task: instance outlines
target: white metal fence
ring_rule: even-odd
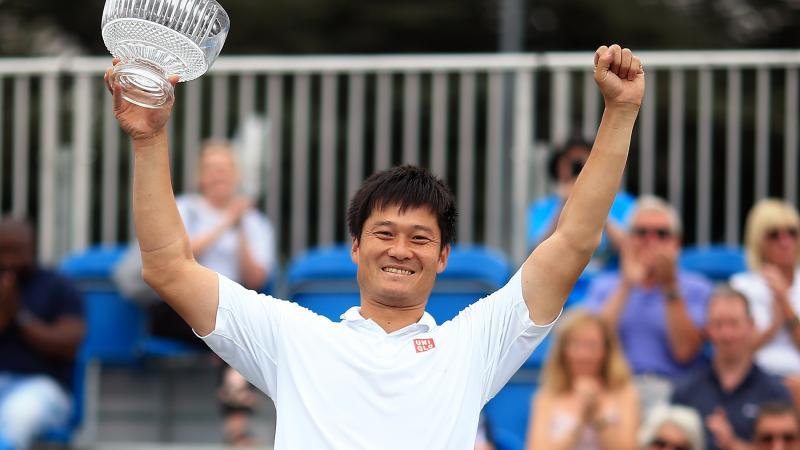
[[[198,146],[203,138],[239,136],[245,147],[246,177],[278,230],[283,256],[291,256],[310,246],[345,240],[344,213],[349,196],[368,173],[400,163],[422,164],[445,178],[456,192],[460,212],[458,232],[461,243],[481,242],[507,251],[518,262],[525,254],[526,205],[548,190],[545,167],[550,145],[562,142],[574,129],[591,139],[599,122],[603,104],[591,77],[592,53],[546,53],[542,54],[436,55],[332,57],[222,57],[207,75],[177,89],[178,101],[170,124],[176,191],[192,190]],[[755,199],[770,195],[798,201],[798,70],[800,51],[718,51],[714,52],[642,52],[647,68],[647,92],[634,140],[626,187],[632,192],[662,194],[682,211],[690,243],[739,242],[744,214]],[[41,259],[52,263],[67,251],[83,248],[94,242],[115,243],[131,238],[129,199],[130,164],[129,143],[119,131],[100,78],[111,58],[0,59],[0,211],[36,219]]]

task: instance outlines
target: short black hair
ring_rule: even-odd
[[[441,180],[424,168],[408,165],[404,165],[375,173],[366,180],[352,198],[347,213],[348,230],[353,239],[360,240],[364,224],[373,211],[392,205],[397,205],[402,213],[409,208],[427,207],[436,216],[441,235],[442,246],[455,243],[455,224],[457,215],[454,195],[448,186]]]
[[[556,152],[552,153],[548,162],[548,173],[553,180],[558,180],[558,164],[562,157],[571,149],[576,147],[580,148],[584,148],[591,152],[593,144],[584,138],[580,131],[577,130],[572,132],[564,143],[556,148]]]

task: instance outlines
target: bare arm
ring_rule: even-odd
[[[605,110],[592,151],[563,209],[555,232],[534,250],[525,263],[522,276],[524,297],[533,322],[540,324],[549,323],[557,317],[569,293],[599,244],[611,205],[618,189],[627,158],[631,135],[644,91],[644,74],[639,61],[629,50],[614,45],[609,48],[604,46],[597,49],[595,79],[605,99]]]
[[[613,329],[616,330],[619,322],[619,319],[626,304],[627,299],[629,295],[631,287],[629,283],[624,279],[622,279],[616,288],[612,292],[603,304],[603,305],[599,313],[600,317]]]
[[[191,246],[176,205],[170,179],[167,133],[165,127],[173,104],[164,105],[161,109],[149,109],[140,107],[123,100],[119,84],[111,86],[114,98],[114,112],[123,129],[132,138],[134,155],[133,204],[134,222],[142,256],[144,280],[199,334],[207,334],[214,330],[218,300],[218,279],[214,272],[199,265],[193,257]],[[178,78],[172,78],[170,82],[176,83]],[[108,81],[110,68],[106,75]]]
[[[528,437],[525,450],[569,450],[573,448],[577,442],[583,427],[583,423],[579,422],[564,436],[559,439],[552,436],[552,428],[551,424],[555,400],[552,395],[542,392],[535,397],[530,414],[530,419]]]
[[[618,415],[616,423],[608,423],[601,418],[597,420],[601,447],[605,450],[636,450],[636,438],[640,420],[639,407],[639,398],[636,389],[630,385],[617,394],[617,404],[615,409]]]
[[[51,324],[33,318],[30,322],[20,326],[21,335],[28,345],[39,352],[53,358],[67,360],[73,360],[85,334],[85,324],[82,318],[76,317],[64,317]]]
[[[673,288],[664,295],[673,296],[673,299],[668,299],[665,306],[667,330],[669,345],[674,358],[679,362],[684,363],[688,362],[695,358],[702,348],[704,340],[703,333],[693,322],[688,312],[685,301],[677,288]]]
[[[238,231],[239,236],[240,258],[239,262],[242,273],[242,280],[245,287],[256,290],[262,288],[266,283],[268,276],[266,268],[260,265],[254,258],[250,249],[250,246],[243,228]]]

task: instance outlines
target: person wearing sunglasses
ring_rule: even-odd
[[[680,250],[681,222],[674,208],[663,200],[652,196],[643,196],[637,202],[631,220],[629,232],[622,249],[619,271],[598,276],[591,284],[584,305],[601,316],[619,334],[626,355],[635,375],[634,379],[642,401],[642,412],[645,416],[654,405],[668,401],[672,388],[672,382],[685,374],[699,363],[703,339],[701,331],[705,321],[706,304],[713,287],[707,279],[699,274],[679,270],[677,261]]]
[[[702,421],[698,413],[693,408],[677,405],[660,405],[655,407],[642,425],[639,431],[639,448],[643,450],[705,450],[705,441],[702,426]]]
[[[783,377],[792,390],[796,404],[800,404],[800,323],[797,316],[800,311],[800,274],[798,266],[800,259],[800,244],[797,239],[800,228],[800,216],[793,204],[777,199],[765,199],[758,202],[748,214],[745,229],[745,249],[749,271],[734,275],[730,281],[733,286],[744,293],[750,302],[756,326],[760,334],[754,345],[757,349],[755,359],[766,372]]]
[[[768,403],[761,406],[756,420],[753,444],[754,450],[800,450],[800,418],[792,405],[788,403]]]
[[[791,402],[791,397],[785,386],[776,378],[766,373],[754,363],[751,349],[757,334],[747,299],[739,292],[723,284],[715,290],[708,307],[706,333],[713,348],[711,364],[696,371],[677,383],[672,401],[695,409],[703,416],[709,449],[736,450],[747,450],[752,439],[756,416],[760,405],[770,402]]]
[[[592,145],[580,133],[576,132],[552,154],[548,163],[548,173],[555,184],[554,192],[535,201],[528,209],[528,221],[527,244],[530,249],[537,246],[553,233],[564,205],[571,192],[576,180],[591,153]],[[615,264],[621,242],[624,238],[624,229],[627,225],[636,197],[624,191],[619,191],[614,198],[600,244],[587,267],[587,272],[595,272]]]

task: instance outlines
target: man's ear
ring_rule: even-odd
[[[356,264],[358,264],[358,251],[359,249],[358,244],[358,239],[354,237],[352,238],[351,247],[351,260]]]
[[[440,252],[439,259],[437,263],[437,273],[441,273],[445,270],[451,249],[451,244],[447,244],[442,247]]]

